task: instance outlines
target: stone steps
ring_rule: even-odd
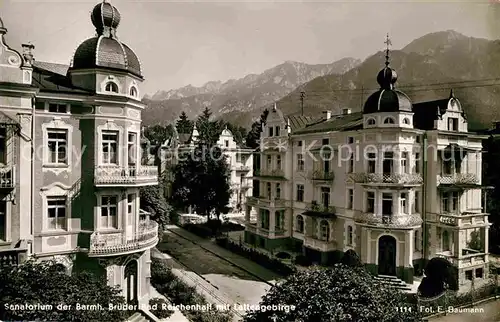
[[[388,286],[393,287],[400,290],[404,292],[408,292],[411,291],[411,287],[403,281],[395,276],[379,275],[374,277],[376,278],[375,279],[381,283]]]

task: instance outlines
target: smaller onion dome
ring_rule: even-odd
[[[103,33],[106,27],[109,28],[116,29],[120,22],[121,16],[118,10],[108,2],[103,1],[103,2],[96,5],[93,10],[91,14],[91,20],[96,29],[96,32],[100,35]]]

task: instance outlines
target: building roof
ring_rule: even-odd
[[[450,99],[440,99],[436,100],[417,103],[413,104],[414,118],[413,116],[414,127],[419,129],[426,130],[430,130],[434,129],[434,121],[438,119],[445,113]]]
[[[397,112],[399,111],[412,112],[412,104],[408,96],[402,92],[398,90],[392,88],[388,89],[381,88],[380,90],[370,95],[366,101],[363,110],[364,114],[368,114],[380,112]]]
[[[293,132],[306,127],[307,125],[312,123],[313,121],[314,123],[314,118],[310,117],[311,116],[295,115],[290,115],[288,118],[290,123],[291,131]]]
[[[66,72],[69,66],[60,64],[46,62],[34,61],[33,65],[32,82],[34,86],[38,87],[42,91],[59,92],[81,94],[90,94],[91,92],[73,85],[69,77],[66,76]]]
[[[363,114],[360,112],[354,112],[356,113],[347,114],[343,115],[333,116],[328,120],[324,119],[318,122],[309,125],[297,131],[293,132],[293,134],[302,134],[322,132],[339,131],[345,131],[357,129],[362,128],[363,122]]]

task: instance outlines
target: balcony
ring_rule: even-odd
[[[144,220],[139,222],[139,228],[137,233],[131,236],[127,236],[122,232],[114,233],[94,232],[91,236],[90,247],[88,255],[90,257],[99,257],[114,256],[140,252],[153,247],[158,243],[158,225],[156,222],[148,220]]]
[[[15,188],[15,166],[8,166],[0,168],[0,189],[11,189]]]
[[[251,170],[252,169],[248,166],[244,165],[236,165],[231,168],[235,171],[242,172],[247,172]]]
[[[460,212],[456,212],[436,214],[432,219],[442,225],[458,227],[463,226],[483,226],[488,224],[487,217],[488,214],[477,211],[470,211]]]
[[[280,152],[285,152],[288,148],[288,136],[282,135],[284,136],[265,137],[261,139],[260,150],[260,151],[273,150]]]
[[[469,173],[462,174],[458,173],[459,174],[442,175],[437,177],[438,186],[443,187],[454,187],[469,188],[467,187],[473,188],[479,185],[479,178],[475,174]]]
[[[387,174],[373,173],[355,173],[350,175],[350,178],[353,182],[358,183],[370,185],[394,185],[415,186],[420,186],[423,182],[423,177],[419,174],[408,174],[404,173],[400,174],[392,173]]]
[[[422,226],[422,220],[419,214],[413,214],[389,215],[385,215],[370,213],[363,212],[359,212],[354,215],[354,221],[361,224],[378,227],[385,228],[413,228]]]
[[[251,232],[249,233],[257,234],[257,226],[256,224],[252,224],[248,223],[244,226],[246,226],[246,231]]]
[[[481,266],[488,262],[488,255],[484,253],[480,252],[476,252],[461,256],[460,258],[453,255],[454,254],[440,253],[436,254],[437,257],[444,258],[451,262],[452,264],[460,269],[463,268],[467,268],[475,266]]]
[[[150,166],[142,165],[140,166],[130,166],[126,167],[114,166],[100,166],[96,167],[95,172],[94,182],[97,187],[102,186],[137,186],[158,185],[158,166]]]
[[[285,176],[284,171],[280,169],[262,169],[258,170],[255,170],[254,172],[254,176],[256,177],[260,177],[279,178],[283,178],[284,180]]]
[[[316,181],[330,181],[334,180],[334,173],[330,171],[319,170],[315,170],[310,173],[309,176],[310,179]]]
[[[334,206],[326,205],[318,203],[314,201],[309,204],[307,204],[306,208],[306,212],[329,215],[327,214],[335,214],[336,210]]]
[[[313,236],[305,236],[303,245],[306,247],[317,250],[323,252],[327,252],[336,250],[337,246],[337,245],[336,241],[329,241],[318,239],[317,237]]]
[[[281,208],[286,207],[287,203],[287,201],[288,200],[275,198],[275,199],[268,198],[268,197],[261,196],[259,197],[247,197],[247,205],[250,206],[260,207],[275,208]]]

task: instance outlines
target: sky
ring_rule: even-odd
[[[330,63],[345,57],[365,58],[384,48],[385,37],[388,32],[394,49],[400,49],[413,40],[430,32],[454,30],[469,36],[492,39],[500,39],[500,0],[436,1],[415,0],[411,1],[304,1],[170,1],[166,0],[146,1],[115,0],[110,2],[119,10],[122,18],[117,33],[119,39],[133,49],[141,61],[143,73],[146,79],[141,90],[142,94],[152,94],[159,90],[175,89],[187,85],[200,86],[209,81],[239,78],[251,73],[260,73],[267,69],[289,60],[314,64]],[[75,50],[81,42],[94,36],[95,31],[90,19],[90,12],[99,1],[43,0],[0,0],[0,16],[8,30],[6,41],[13,48],[20,49],[21,43],[31,42],[35,47],[34,55],[36,60],[69,64]]]

